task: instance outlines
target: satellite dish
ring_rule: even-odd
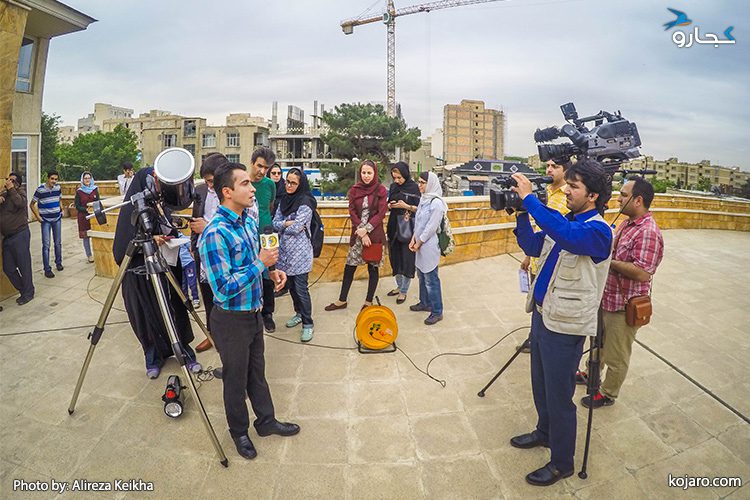
[[[154,162],[154,172],[159,185],[160,194],[165,205],[174,210],[182,210],[190,206],[193,200],[194,189],[193,184],[193,179],[195,167],[195,162],[191,153],[185,149],[173,146],[159,153]]]

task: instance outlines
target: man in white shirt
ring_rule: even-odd
[[[124,196],[126,194],[131,182],[133,178],[134,172],[133,168],[132,163],[128,162],[123,162],[121,166],[123,171],[117,178],[120,194]]]

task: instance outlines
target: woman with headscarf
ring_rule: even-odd
[[[172,348],[149,276],[143,273],[144,257],[140,249],[136,251],[129,263],[121,285],[125,308],[132,328],[144,351],[147,376],[152,379],[157,378],[166,359],[174,354]],[[187,366],[194,374],[203,368],[196,360],[195,353],[189,344],[194,338],[187,311],[176,292],[171,286],[165,276],[158,277],[169,300],[167,304],[175,326],[177,335],[187,356]],[[131,220],[134,210],[133,204],[120,207],[113,246],[113,256],[119,266],[124,258],[129,244],[136,235],[137,228]],[[123,199],[128,202],[134,195],[143,191],[147,188],[152,191],[158,191],[152,168],[142,169],[136,173]],[[165,236],[178,236],[177,230],[163,223],[168,220],[169,213],[159,216],[154,232],[154,239],[159,246],[165,242]],[[181,283],[182,271],[179,266],[170,266],[177,283]]]
[[[314,326],[312,316],[312,303],[308,286],[308,275],[312,271],[313,253],[311,238],[311,222],[317,203],[311,192],[306,175],[298,168],[293,168],[288,171],[285,186],[286,192],[280,203],[273,220],[274,229],[279,233],[279,259],[276,266],[287,274],[287,281],[294,306],[295,314],[286,324],[287,329],[302,324],[301,342],[312,341]]]
[[[349,210],[352,225],[349,251],[347,257],[339,299],[325,307],[326,312],[346,308],[348,295],[357,266],[367,264],[369,277],[367,295],[363,308],[371,305],[377,288],[379,276],[379,268],[383,263],[382,246],[386,241],[383,223],[387,208],[387,192],[384,186],[380,183],[376,164],[370,160],[364,160],[360,166],[359,171],[359,181],[348,192]]]
[[[390,212],[386,230],[389,248],[389,258],[397,287],[386,294],[392,296],[397,295],[396,303],[401,304],[405,301],[410,284],[415,274],[415,254],[409,250],[410,234],[404,234],[404,228],[413,232],[414,224],[413,217],[417,210],[420,198],[420,191],[418,185],[411,177],[408,164],[404,162],[398,162],[392,166],[391,171],[393,182],[390,187],[388,199]]]
[[[83,241],[83,245],[86,257],[89,263],[93,263],[94,260],[91,248],[90,239],[87,233],[91,228],[90,222],[86,217],[88,213],[87,205],[100,199],[97,186],[91,173],[86,171],[82,173],[79,186],[76,192],[74,201],[77,212],[77,219],[79,236]]]
[[[443,319],[443,309],[441,285],[438,273],[438,267],[440,256],[440,251],[437,233],[444,215],[447,211],[447,205],[442,198],[442,189],[437,175],[433,172],[423,172],[420,176],[418,183],[422,196],[416,213],[414,233],[409,247],[416,255],[415,262],[420,286],[418,303],[409,307],[411,311],[426,311],[431,313],[423,322],[427,325],[432,325]]]
[[[272,214],[275,214],[281,201],[287,194],[282,169],[278,163],[274,163],[272,167],[267,171],[266,176],[270,178],[276,185],[276,193],[272,208]]]

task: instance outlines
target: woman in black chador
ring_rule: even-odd
[[[414,217],[420,201],[420,193],[418,185],[411,177],[408,164],[401,162],[397,162],[390,168],[393,181],[390,187],[388,199],[388,206],[390,210],[386,232],[388,240],[390,262],[397,287],[388,292],[389,296],[397,295],[396,304],[402,304],[406,299],[408,290],[415,273],[415,253],[408,249],[414,225]],[[403,230],[408,228],[408,232]]]
[[[122,294],[130,324],[144,351],[147,377],[156,379],[165,360],[174,354],[168,337],[150,278],[143,273],[144,257],[141,251],[137,250],[130,262],[122,282]],[[201,371],[201,366],[196,360],[195,353],[189,344],[194,338],[186,308],[164,275],[159,277],[168,299],[168,305],[172,315],[178,337],[188,357],[187,366],[192,372]],[[122,263],[129,243],[136,236],[137,227],[130,221],[135,208],[131,205],[120,207],[113,247],[114,258],[118,265]],[[130,200],[132,196],[146,188],[156,190],[156,183],[153,174],[153,168],[145,168],[136,173],[124,197],[124,201]],[[156,222],[155,239],[160,245],[165,235],[178,236],[177,230]],[[182,271],[179,265],[170,267],[178,283],[181,283]]]

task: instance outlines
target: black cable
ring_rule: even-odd
[[[707,388],[662,356],[639,340],[635,338],[635,342],[654,356],[699,388],[708,395],[721,404],[747,423],[750,423],[750,419],[745,415],[726,402]]]
[[[350,218],[347,218],[344,226],[341,231],[338,242],[337,242],[332,255],[329,260],[320,274],[313,283],[308,285],[308,290],[314,286],[322,278],[335,257],[337,251],[341,243],[341,239],[345,234],[350,222]]]
[[[28,331],[24,331],[4,334],[0,334],[0,337],[13,336],[41,333],[60,331],[64,331],[77,329],[88,328],[92,328],[97,325],[93,324],[91,325],[83,325],[70,327],[45,329]],[[129,321],[119,321],[117,322],[108,322],[107,325],[129,324]]]
[[[90,299],[95,302],[103,306],[104,302],[100,301],[92,296],[90,290],[90,285],[93,280],[93,279],[97,277],[98,276],[94,275],[90,279],[87,284],[86,289],[87,294]],[[112,304],[111,309],[127,313],[127,311],[123,309],[116,307]]]
[[[268,333],[264,333],[265,336],[280,341],[292,344],[295,344],[303,346],[308,346],[328,349],[335,350],[357,350],[353,347],[331,346],[319,344],[315,344],[308,342],[304,342],[281,338],[274,335]]]

